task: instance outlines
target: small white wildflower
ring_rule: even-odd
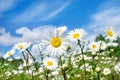
[[[110,68],[104,68],[103,70],[103,74],[106,75],[110,74],[111,72]]]

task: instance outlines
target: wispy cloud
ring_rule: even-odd
[[[14,5],[12,4],[16,1],[14,0],[0,0],[0,12],[3,12],[8,10],[12,8],[13,8]]]
[[[51,14],[46,14],[46,16],[41,18],[42,19],[37,20],[40,21],[44,21],[48,20],[52,18],[58,14],[63,10],[69,5],[70,1],[66,2],[57,9],[50,13]]]
[[[14,17],[12,22],[23,23],[28,23],[34,21],[40,22],[41,21],[45,21],[54,17],[67,7],[71,1],[72,0],[63,1],[65,0],[58,1],[60,0],[55,0],[57,1],[50,1],[52,2],[47,1],[37,2],[33,3],[29,6],[21,13],[15,16],[15,19]]]

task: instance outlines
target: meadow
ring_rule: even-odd
[[[37,44],[33,42],[21,42],[17,43],[8,51],[0,58],[0,80],[120,80],[120,38],[112,27],[110,27],[106,29],[104,34],[99,34],[101,35],[96,36],[95,40],[91,41],[86,39],[87,32],[84,29],[80,28],[74,29],[69,31],[66,26],[62,26],[64,27],[59,27],[47,32],[46,36],[44,36],[44,39],[40,41],[42,42]],[[14,57],[15,54],[21,54],[21,56],[19,57]]]

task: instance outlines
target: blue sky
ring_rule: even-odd
[[[106,26],[113,26],[118,30],[120,30],[119,28],[120,24],[120,0],[0,0],[0,53],[2,54],[11,48],[12,45],[13,47],[13,44],[19,41],[32,41],[39,42],[40,39],[38,34],[42,34],[40,33],[51,27],[55,27],[64,26],[64,25],[68,27],[68,29],[80,28],[84,28],[90,34],[91,38],[94,37],[101,32],[103,32]]]
[[[2,11],[1,13],[0,22],[0,26],[2,26],[6,28],[6,30],[10,31],[15,30],[22,26],[28,26],[29,28],[33,28],[37,26],[37,27],[41,25],[56,25],[54,26],[66,25],[70,28],[77,27],[84,25],[85,25],[89,22],[90,18],[90,15],[96,12],[98,7],[99,7],[102,2],[104,2],[104,0],[90,0],[92,1],[86,0],[50,0],[52,1],[46,0],[13,0],[6,0],[9,1],[14,1],[10,4],[8,6],[11,6],[7,9]],[[1,2],[7,2],[3,0],[2,0]],[[51,16],[52,15],[54,16]]]

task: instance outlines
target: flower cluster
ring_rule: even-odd
[[[17,80],[66,80],[119,80],[120,78],[120,63],[119,59],[120,58],[115,55],[116,49],[120,44],[116,41],[118,37],[116,32],[115,31],[112,27],[108,28],[104,36],[104,40],[94,41],[85,40],[87,33],[84,29],[80,28],[75,29],[70,31],[68,31],[66,26],[62,26],[64,27],[59,27],[47,32],[45,35],[43,40],[40,41],[42,42],[37,44],[33,44],[30,42],[22,42],[18,43],[13,46],[12,50],[8,51],[3,57],[2,61],[0,64],[1,65],[0,70],[1,68],[0,75],[0,79],[7,80]],[[13,56],[16,54],[21,54],[20,58]]]

